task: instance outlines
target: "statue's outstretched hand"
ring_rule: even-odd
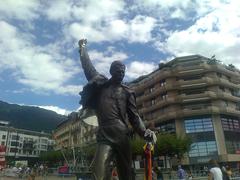
[[[79,40],[78,44],[80,48],[85,47],[87,43],[87,39],[82,39],[80,40]]]
[[[151,129],[146,129],[144,136],[144,138],[145,140],[154,144],[156,144],[157,138],[155,133],[154,132],[154,131],[149,130]]]

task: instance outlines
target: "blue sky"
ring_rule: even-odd
[[[240,69],[239,53],[240,49],[240,0],[202,0],[198,1],[192,0],[140,0],[134,1],[90,0],[2,0],[0,6],[0,100],[23,105],[39,106],[45,108],[50,109],[62,114],[77,110],[80,106],[78,103],[80,98],[78,94],[86,82],[80,64],[77,43],[80,38],[87,38],[89,54],[98,71],[109,76],[108,69],[113,60],[122,60],[127,66],[125,81],[130,81],[142,75],[149,73],[155,69],[160,62],[166,62],[178,56],[198,54],[208,57],[216,54],[216,58],[227,64],[233,64]]]

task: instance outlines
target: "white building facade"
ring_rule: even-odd
[[[40,152],[45,152],[52,149],[54,142],[54,140],[52,140],[52,136],[48,133],[32,131],[28,130],[14,128],[6,125],[4,126],[0,126],[0,143],[1,145],[6,147],[6,151],[5,155],[17,158],[24,157],[33,157],[31,158],[38,157],[42,153]]]

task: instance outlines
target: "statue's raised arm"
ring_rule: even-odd
[[[87,40],[86,39],[82,39],[78,41],[79,47],[80,59],[82,66],[82,67],[84,71],[84,73],[88,81],[92,80],[91,79],[97,75],[98,75],[98,73],[92,63],[89,57],[86,46],[87,42]]]

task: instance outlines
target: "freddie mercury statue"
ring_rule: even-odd
[[[97,133],[97,147],[92,169],[93,179],[96,180],[107,180],[111,178],[110,167],[110,163],[115,157],[119,179],[122,180],[132,180],[132,176],[131,171],[132,161],[129,132],[129,122],[134,130],[142,137],[152,141],[156,141],[156,136],[153,131],[146,129],[138,113],[136,106],[136,101],[134,92],[128,87],[122,83],[125,73],[125,65],[120,61],[114,61],[111,65],[110,70],[111,78],[109,79],[97,72],[90,59],[86,48],[87,40],[82,38],[79,42],[80,59],[84,73],[88,81],[88,83],[80,94],[81,98],[80,105],[81,103],[84,109],[93,109],[97,115],[99,125]]]

